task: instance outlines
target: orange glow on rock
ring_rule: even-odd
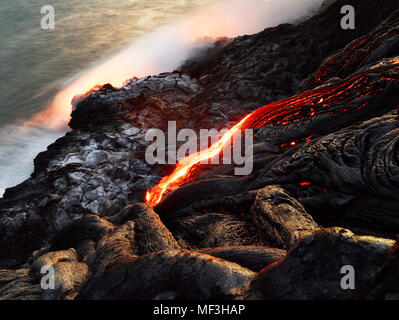
[[[160,202],[167,188],[181,185],[186,179],[186,177],[192,167],[204,160],[210,159],[221,152],[225,144],[230,141],[234,134],[240,130],[245,122],[252,115],[250,114],[245,117],[228,131],[215,143],[210,146],[207,150],[194,153],[184,158],[178,162],[173,172],[168,176],[162,178],[159,184],[146,193],[146,203],[153,207]]]
[[[28,122],[54,129],[62,128],[66,128],[70,118],[71,110],[71,100],[77,95],[88,92],[99,84],[111,83],[115,87],[120,87],[128,79],[132,77],[132,71],[125,67],[115,59],[113,58],[82,75],[68,85],[57,94],[48,108],[35,116]],[[134,74],[145,74],[145,67],[140,67],[135,70]]]

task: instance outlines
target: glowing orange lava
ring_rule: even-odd
[[[249,114],[227,132],[215,143],[210,146],[207,150],[194,153],[184,158],[177,163],[176,167],[172,173],[168,176],[162,178],[159,184],[154,187],[146,193],[146,201],[150,206],[154,206],[159,203],[167,188],[170,187],[180,185],[184,181],[187,174],[192,167],[197,164],[204,160],[209,159],[221,152],[224,146],[243,125],[247,119],[252,115]]]
[[[158,185],[147,191],[145,198],[146,203],[152,206],[157,205],[162,199],[167,189],[171,187],[177,187],[183,184],[189,179],[188,174],[190,169],[202,161],[213,157],[219,153],[225,145],[238,130],[242,131],[249,128],[254,129],[260,128],[268,124],[285,125],[298,121],[298,117],[303,118],[302,111],[302,107],[306,105],[311,105],[318,108],[318,110],[327,109],[332,103],[343,102],[353,98],[353,96],[364,97],[373,94],[377,95],[381,93],[381,89],[377,86],[371,87],[362,85],[367,79],[367,75],[357,74],[339,85],[331,85],[317,89],[306,91],[296,96],[272,103],[264,106],[254,111],[245,117],[232,128],[205,152],[198,152],[190,155],[180,160],[172,174],[161,179]],[[355,112],[365,107],[368,103],[367,101],[355,109],[338,109],[333,112],[328,110],[322,111],[327,113],[348,112]],[[316,115],[314,107],[312,108],[307,117],[312,117]],[[300,186],[307,186],[311,182],[302,182]],[[296,141],[292,141],[288,143],[292,146],[296,146]],[[305,139],[306,142],[310,141],[312,136]],[[395,78],[391,80],[399,81]],[[395,63],[399,63],[398,59]]]

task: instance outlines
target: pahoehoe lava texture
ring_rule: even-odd
[[[139,79],[131,78],[120,88],[104,85],[74,99],[69,132],[36,157],[34,171],[30,179],[6,191],[0,202],[0,299],[351,299],[399,299],[397,235],[399,231],[399,11],[398,0],[337,0],[309,19],[296,25],[282,25],[251,35],[230,39],[221,39],[199,56],[186,61],[177,71]],[[145,160],[145,150],[149,143],[143,138],[149,128],[166,129],[168,121],[176,120],[178,128],[216,128],[229,127],[252,112],[244,127],[254,129],[253,172],[246,176],[234,176],[233,165],[203,165],[193,167],[189,178],[175,190],[168,190],[163,201],[153,208],[143,203],[145,192],[174,169],[169,165],[149,165]],[[356,9],[356,30],[340,29],[340,7],[351,3]],[[40,268],[51,264],[56,272],[56,290],[49,292],[40,288]],[[356,290],[343,290],[340,284],[343,265],[352,265],[356,271]]]

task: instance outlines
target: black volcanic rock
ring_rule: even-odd
[[[181,250],[169,250],[142,256],[138,259],[134,258],[114,260],[112,264],[108,266],[106,271],[94,275],[92,280],[79,294],[78,299],[153,299],[165,292],[175,292],[176,296],[188,299],[196,299],[229,298],[240,297],[255,275],[255,273],[234,263],[211,257],[207,255]]]
[[[229,126],[245,114],[267,103],[292,95],[304,80],[316,71],[323,59],[337,49],[341,48],[358,37],[362,37],[396,9],[396,0],[378,0],[356,1],[348,2],[338,1],[320,14],[298,25],[285,25],[267,29],[255,35],[239,37],[233,41],[223,40],[216,45],[219,49],[206,64],[184,66],[177,72],[130,80],[120,89],[107,85],[93,89],[89,94],[75,98],[70,126],[73,130],[50,146],[35,159],[35,170],[32,177],[18,186],[8,189],[0,201],[0,227],[2,243],[0,250],[0,257],[21,257],[40,247],[55,233],[68,223],[87,214],[103,216],[113,215],[129,204],[142,201],[147,190],[169,172],[169,167],[151,167],[145,162],[144,153],[148,142],[144,141],[146,130],[151,127],[165,129],[169,120],[177,120],[178,128],[188,127],[193,129]],[[317,131],[326,133],[338,126],[348,125],[360,119],[356,112],[351,116],[324,114],[297,133],[291,125],[279,131],[283,134],[270,136],[278,146],[287,139],[303,139]],[[339,28],[340,6],[344,4],[354,4],[356,9],[357,29],[344,31]],[[361,117],[366,119],[376,112],[383,113],[392,108],[390,98],[377,98]],[[11,259],[8,263],[4,258],[2,265],[15,265],[22,262]],[[387,90],[396,90],[395,86],[386,81]],[[359,99],[353,106],[354,110],[364,101]],[[392,18],[388,24],[393,27],[396,20]]]
[[[288,253],[285,258],[259,272],[256,278],[251,284],[248,298],[255,299],[318,299],[333,299],[364,298],[372,288],[380,267],[381,267],[391,251],[395,242],[391,240],[366,236],[356,236],[348,230],[340,228],[330,228],[316,231],[300,240]],[[355,276],[355,288],[349,290],[341,287],[341,281],[347,272],[341,273],[341,268],[348,265],[354,268]]]
[[[375,279],[374,287],[367,297],[369,299],[388,299],[397,300],[399,292],[399,284],[397,276],[397,272],[399,265],[399,237],[397,237],[397,240],[390,254],[380,269]]]
[[[236,263],[255,272],[258,272],[265,267],[283,258],[287,254],[286,250],[275,248],[268,247],[264,246],[238,246],[236,247],[219,247],[202,249],[198,250],[198,252],[204,253],[212,256]]]
[[[300,88],[301,91],[311,89],[324,83],[333,78],[345,78],[347,77],[362,67],[372,64],[384,58],[392,58],[399,55],[399,44],[398,40],[399,34],[397,23],[399,15],[399,11],[396,11],[391,15],[376,28],[368,34],[354,40],[348,44],[342,49],[332,54],[323,61],[318,69]]]
[[[236,195],[240,197],[247,192],[259,189],[269,185],[278,184],[303,203],[308,212],[325,223],[333,224],[333,221],[326,222],[324,218],[332,216],[340,219],[347,210],[345,206],[351,206],[346,215],[356,220],[354,202],[368,196],[379,200],[381,213],[390,219],[391,223],[366,226],[369,232],[383,232],[393,238],[398,229],[395,224],[398,206],[397,160],[395,156],[397,149],[399,73],[395,59],[385,59],[379,63],[371,66],[342,81],[299,94],[293,97],[267,106],[271,109],[265,117],[273,117],[273,123],[268,124],[255,133],[254,168],[252,174],[246,177],[233,176],[232,166],[227,166],[223,176],[216,174],[212,175],[213,168],[204,169],[198,179],[182,186],[170,194],[156,209],[166,220],[175,211],[178,215],[187,206],[202,208],[202,212],[213,211],[223,200]],[[367,213],[368,222],[374,219]],[[294,141],[294,147],[287,142]],[[346,223],[338,220],[342,226]],[[296,107],[299,101],[301,108]],[[295,117],[301,112],[300,118]]]
[[[89,274],[89,270],[88,266],[84,263],[78,262],[61,262],[54,265],[55,284],[55,288],[51,290],[45,290],[42,294],[41,299],[46,300],[62,300],[60,299],[70,300],[74,299],[78,293],[81,287],[86,280]]]
[[[254,231],[251,225],[244,218],[229,214],[213,212],[209,213],[194,213],[186,217],[177,217],[168,221],[167,224],[171,230],[183,247],[193,249],[212,247],[219,247],[243,245],[261,245],[266,244]]]
[[[137,257],[134,246],[135,240],[134,223],[129,221],[117,228],[116,228],[103,237],[96,246],[95,252],[91,252],[89,256],[86,258],[86,262],[91,268],[92,272],[102,273],[108,266],[113,264],[115,260]]]
[[[297,231],[312,231],[318,228],[312,217],[308,214],[301,203],[287,194],[281,187],[271,185],[259,190],[250,212],[248,214],[250,218],[257,227],[255,230],[268,240],[268,242],[277,247],[283,248],[287,248],[290,238],[291,233]]]
[[[142,203],[131,205],[126,207],[117,215],[113,216],[110,220],[115,223],[120,224],[127,221],[134,221],[135,242],[135,246],[140,255],[163,250],[168,250],[179,249],[180,246],[169,231],[164,225],[158,216],[151,207]]]
[[[111,230],[115,227],[112,224],[105,220],[95,215],[87,215],[82,218],[75,220],[70,223],[58,232],[56,234],[51,241],[52,242],[51,249],[53,250],[68,249],[66,248],[76,247],[80,243],[85,240],[92,240],[97,242]]]
[[[373,0],[356,0],[346,1],[338,0],[328,10],[322,11],[314,17],[297,25],[284,24],[273,28],[268,28],[261,32],[254,35],[238,37],[231,43],[225,46],[224,50],[219,50],[219,56],[209,62],[206,66],[201,64],[198,68],[189,63],[182,66],[180,70],[196,77],[204,88],[193,100],[200,110],[210,111],[216,106],[212,119],[225,122],[223,115],[234,121],[240,120],[243,116],[260,106],[290,96],[298,90],[305,79],[311,76],[326,57],[345,46],[350,42],[370,32],[380,23],[398,9],[398,4],[396,0],[377,1]],[[352,5],[356,13],[356,28],[352,30],[342,30],[340,24],[342,16],[340,8],[344,5]],[[206,118],[200,123],[203,128],[209,127]],[[197,124],[198,120],[192,121]]]
[[[40,300],[42,292],[40,285],[35,281],[34,277],[29,275],[29,269],[20,269],[16,270],[0,270],[0,300]]]
[[[33,262],[30,270],[30,274],[40,279],[41,269],[45,266],[53,266],[60,262],[65,262],[78,261],[78,256],[75,250],[73,248],[66,250],[48,252],[38,256]]]
[[[232,299],[252,298],[261,299],[381,299],[394,298],[398,291],[397,279],[398,253],[393,240],[399,232],[399,60],[398,43],[399,17],[397,0],[337,0],[310,19],[295,25],[282,25],[235,39],[222,39],[182,65],[177,71],[139,79],[131,78],[120,89],[107,84],[75,98],[69,132],[36,157],[35,170],[30,179],[6,191],[0,202],[0,299],[160,299],[164,298],[207,299],[217,298]],[[150,142],[144,140],[149,127],[166,130],[169,121],[177,120],[177,128],[207,129],[228,127],[256,109],[245,128],[254,128],[253,171],[246,176],[235,176],[233,165],[208,165],[194,166],[184,184],[166,191],[166,196],[154,209],[143,203],[146,192],[174,169],[171,165],[149,165],[145,159],[145,151]],[[57,270],[57,290],[47,293],[40,288],[38,271],[43,264],[53,265]],[[356,30],[340,29],[340,7],[345,4],[353,4],[356,12]],[[340,287],[341,266],[351,264],[356,269],[356,290],[343,291]]]

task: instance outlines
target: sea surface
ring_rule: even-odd
[[[148,33],[185,16],[214,1],[207,0],[44,0],[0,0],[0,198],[6,188],[22,181],[29,176],[35,155],[61,134],[63,130],[46,129],[45,125],[34,125],[26,122],[39,113],[48,108],[57,92],[82,72]],[[42,30],[40,23],[42,16],[40,11],[43,5],[52,5],[55,10],[55,30]]]
[[[112,0],[0,0],[0,45],[0,127],[11,123],[17,119],[28,119],[33,115],[42,110],[66,80],[101,59],[106,57],[136,39],[157,28],[181,17],[193,10],[210,2],[202,0]],[[42,30],[40,26],[41,16],[40,10],[43,5],[53,5],[56,16],[56,26],[54,30]]]

